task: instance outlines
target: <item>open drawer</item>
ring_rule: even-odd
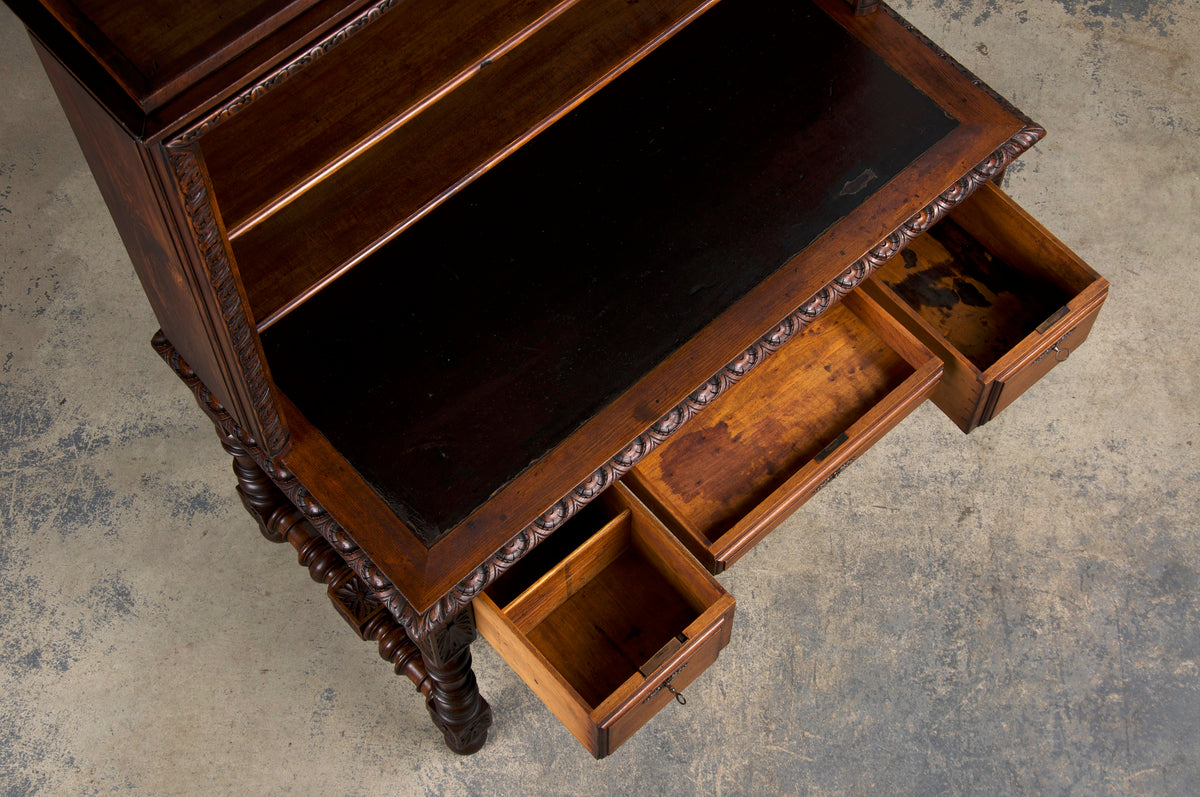
[[[932,393],[943,367],[936,357],[870,299],[855,292],[830,309],[732,388],[713,406],[644,458],[623,478],[713,573],[724,570]]]
[[[932,398],[966,433],[995,416],[1085,340],[1108,292],[1108,283],[995,186],[988,182],[929,232],[878,269],[864,289],[946,362],[941,385]]]
[[[626,488],[618,482],[474,599],[478,630],[590,752],[599,759],[612,752],[662,708],[705,670],[729,641],[734,600]]]

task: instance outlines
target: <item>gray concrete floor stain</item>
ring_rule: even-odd
[[[446,752],[413,691],[348,631],[287,549],[264,542],[237,500],[227,459],[189,395],[146,344],[156,325],[56,101],[12,13],[0,18],[0,795],[329,794],[1200,794],[1200,329],[1197,325],[1200,184],[1199,5],[1166,0],[1011,4],[985,0],[909,0],[896,4],[905,16],[1051,132],[1009,172],[1005,189],[1114,284],[1089,342],[992,423],[965,437],[930,404],[920,409],[720,579],[739,600],[732,645],[688,691],[687,707],[671,706],[609,760],[594,762],[487,645],[476,645],[477,676],[497,718],[489,744],[469,759]]]

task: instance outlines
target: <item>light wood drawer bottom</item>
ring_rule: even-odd
[[[478,630],[588,750],[598,759],[612,752],[706,669],[729,640],[735,601],[623,485],[617,484],[566,524],[474,601]]]
[[[872,300],[855,292],[830,309],[733,387],[712,406],[646,457],[623,478],[714,574],[734,562],[860,453],[874,443],[931,394],[941,373],[941,362]]]

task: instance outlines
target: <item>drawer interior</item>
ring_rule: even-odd
[[[1085,340],[1107,294],[1108,283],[998,188],[988,182],[940,223],[882,266],[863,288],[944,361],[946,372],[933,400],[966,433],[996,416]]]
[[[727,392],[715,406],[647,456],[625,477],[637,494],[659,513],[693,551],[706,551],[718,561],[705,561],[715,571],[728,563],[730,545],[744,545],[743,535],[754,535],[785,507],[790,510],[814,491],[859,448],[872,442],[905,414],[933,389],[941,368],[935,357],[867,298],[853,294],[818,317],[806,329]]]
[[[686,639],[685,630],[701,616],[712,598],[673,571],[662,569],[658,555],[648,548],[644,533],[628,508],[619,509],[613,517],[611,504],[595,503],[587,507],[486,590],[487,596],[592,710],[600,706],[629,679],[640,672],[648,675],[662,654],[680,648]]]
[[[1071,254],[1056,253],[1035,230],[1008,212],[1010,203],[990,183],[982,188],[926,234],[918,238],[876,272],[875,278],[888,286],[900,300],[980,371],[986,371],[1033,333],[1054,322],[1067,307],[1068,303],[1093,283],[1097,277]]]

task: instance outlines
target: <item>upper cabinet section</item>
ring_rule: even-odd
[[[266,327],[607,84],[713,4],[713,0],[408,0],[369,22],[330,37],[195,124],[183,137],[203,158],[256,325]]]
[[[347,38],[303,61],[303,72],[283,81],[277,78],[251,102],[210,129],[201,139],[209,174],[221,190],[221,214],[234,237],[275,201],[285,200],[291,191],[302,191],[306,177],[332,170],[504,56],[575,1],[553,0],[408,0]]]
[[[168,125],[255,75],[266,71],[287,51],[320,36],[367,5],[370,0],[207,0],[198,3],[175,0],[11,0],[10,5],[35,34],[66,62],[69,69],[136,132]],[[394,5],[401,0],[385,0],[379,5]]]

